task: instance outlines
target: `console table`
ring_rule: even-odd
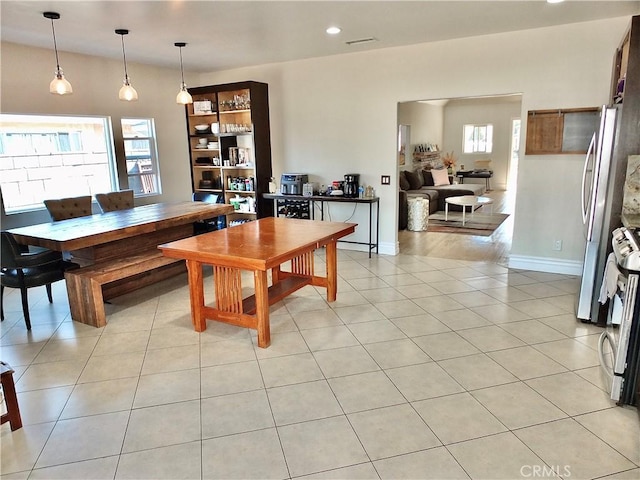
[[[311,196],[295,195],[271,194],[263,194],[263,198],[274,200],[276,213],[278,217],[277,200],[289,200],[308,201],[311,205],[311,220],[315,220],[315,204],[319,202],[321,216],[320,220],[324,220],[324,207],[325,203],[344,203],[367,204],[369,207],[369,227],[368,232],[369,238],[369,242],[361,242],[345,240],[339,240],[340,242],[364,245],[368,245],[369,257],[371,259],[371,253],[374,248],[378,255],[379,241],[379,197],[372,197],[356,198],[340,196],[328,196],[315,195]],[[375,220],[373,214],[373,207],[375,204]],[[373,236],[373,231],[375,227],[375,242]]]
[[[463,184],[464,182],[464,178],[484,178],[486,182],[486,190],[490,192],[490,180],[493,175],[493,171],[489,170],[473,170],[469,171],[456,171],[456,177],[460,179],[460,183]]]

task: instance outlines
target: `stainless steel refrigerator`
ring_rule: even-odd
[[[620,170],[624,168],[626,173],[626,165],[617,165],[614,151],[617,135],[617,124],[620,106],[609,107],[603,106],[600,113],[599,129],[594,134],[589,145],[583,169],[581,210],[584,227],[583,231],[586,242],[581,285],[576,307],[576,317],[585,322],[598,323],[600,307],[598,300],[608,252],[610,245],[612,231],[620,225],[620,216],[622,208],[623,185],[618,185],[620,178]]]

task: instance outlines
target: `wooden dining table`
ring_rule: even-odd
[[[206,328],[206,320],[209,319],[257,330],[259,347],[266,348],[270,343],[269,306],[307,285],[326,287],[328,302],[336,301],[337,292],[337,240],[354,232],[357,224],[268,217],[259,220],[217,231],[160,245],[163,254],[171,258],[186,260],[188,273],[192,319],[195,330],[202,333]],[[215,291],[215,306],[207,304],[204,293],[203,265],[212,265]],[[321,247],[325,247],[326,267],[326,277],[315,274],[314,252]],[[242,298],[242,270],[253,272],[255,294]],[[290,268],[285,271],[280,267],[290,261]],[[268,270],[271,270],[271,287],[268,281]]]
[[[231,205],[196,202],[180,202],[151,204],[128,209],[16,228],[9,230],[20,244],[39,246],[63,252],[66,258],[82,267],[65,273],[72,319],[98,327],[106,324],[104,301],[185,271],[184,262],[172,261],[162,255],[156,246],[167,242],[193,236],[194,232],[193,222],[203,221],[234,212]]]

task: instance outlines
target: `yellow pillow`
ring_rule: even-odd
[[[448,173],[447,169],[432,169],[431,172],[434,184],[434,186],[441,186],[450,184]]]

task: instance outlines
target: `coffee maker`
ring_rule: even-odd
[[[344,174],[344,185],[343,189],[345,197],[357,198],[359,194],[359,174]]]
[[[281,177],[281,194],[288,195],[302,195],[303,191],[303,185],[308,182],[308,174],[283,173]]]

